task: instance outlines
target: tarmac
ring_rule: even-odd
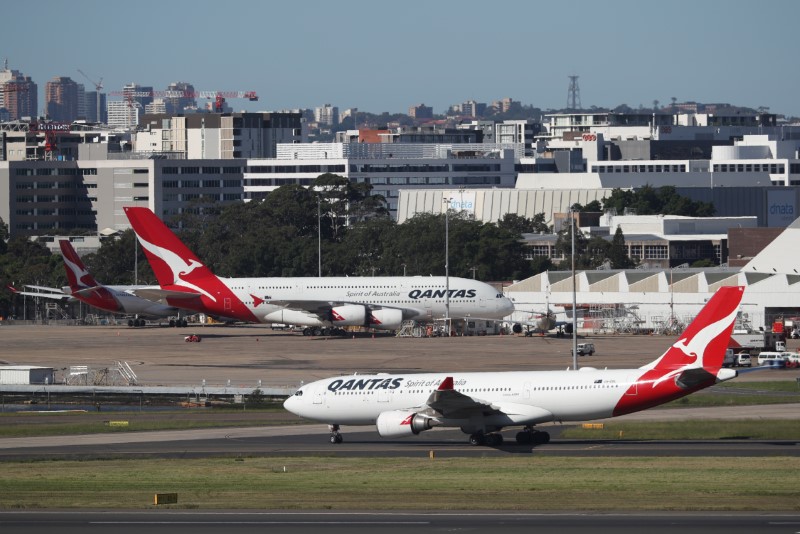
[[[127,362],[136,375],[138,386],[187,387],[271,388],[292,389],[311,381],[339,374],[496,371],[565,369],[573,365],[571,338],[552,335],[527,337],[510,335],[439,338],[400,338],[385,334],[356,333],[343,337],[307,337],[297,333],[274,330],[264,325],[214,325],[183,328],[96,326],[3,325],[0,329],[0,365],[27,365],[53,367],[56,371],[56,383],[75,383],[75,377],[70,377],[70,367],[86,365],[95,384],[119,385],[112,372],[118,362]],[[657,358],[677,339],[673,336],[643,335],[580,335],[578,342],[592,341],[595,345],[596,354],[577,358],[580,367],[613,368],[636,368]],[[737,380],[796,380],[800,375],[799,369],[742,374]],[[185,342],[183,337],[196,332],[203,340],[198,343]],[[800,340],[789,340],[787,350],[798,350]]]

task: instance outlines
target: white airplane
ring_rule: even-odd
[[[722,365],[744,288],[734,286],[720,288],[678,339],[660,358],[638,369],[601,370],[585,367],[579,370],[551,371],[353,375],[328,378],[304,385],[284,402],[285,408],[296,415],[329,424],[331,443],[341,443],[340,425],[375,425],[380,436],[390,438],[413,436],[434,427],[455,427],[470,435],[470,444],[500,445],[503,440],[500,430],[509,426],[524,427],[516,436],[517,443],[545,443],[549,441],[549,433],[534,430],[534,425],[547,422],[582,421],[618,416],[657,406],[737,376],[737,372]]]
[[[142,286],[109,286],[98,283],[89,272],[68,240],[60,240],[59,243],[69,286],[61,289],[38,286],[24,286],[36,291],[19,291],[9,286],[12,291],[18,294],[29,296],[65,300],[73,298],[99,309],[113,313],[135,316],[128,321],[130,326],[139,326],[144,325],[144,317],[164,318],[179,315],[179,310],[175,307],[136,296],[133,292]]]
[[[286,278],[221,278],[213,274],[149,208],[125,207],[125,211],[150,263],[161,287],[158,291],[137,291],[138,296],[162,296],[171,304],[205,313],[249,322],[303,325],[320,330],[344,326],[364,326],[377,329],[396,330],[406,320],[429,321],[445,317],[448,292],[450,318],[473,318],[500,319],[513,312],[513,303],[490,285],[475,280],[453,277],[442,277],[308,277]]]

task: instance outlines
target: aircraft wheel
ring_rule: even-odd
[[[538,444],[545,444],[550,442],[550,436],[548,432],[538,431],[533,434],[532,439],[533,437],[533,443]]]
[[[503,436],[500,434],[494,433],[486,436],[487,445],[492,446],[499,446],[503,444]]]
[[[528,444],[532,443],[533,439],[532,436],[532,432],[528,431],[521,431],[516,434],[516,442],[521,445]]]
[[[476,446],[484,445],[486,442],[486,436],[481,432],[477,432],[470,435],[469,442],[471,445]]]
[[[130,327],[134,327],[135,325],[134,320],[130,319],[128,321],[128,326]]]
[[[341,444],[343,441],[343,437],[342,435],[337,433],[338,434],[332,434],[330,437],[330,443],[333,444]]]
[[[318,327],[314,327],[313,330],[313,336],[321,336],[322,334],[322,329]]]

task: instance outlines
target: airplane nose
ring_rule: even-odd
[[[296,411],[297,407],[297,401],[296,396],[292,395],[285,400],[283,404],[284,408],[288,411],[297,415]]]

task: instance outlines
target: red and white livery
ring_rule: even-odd
[[[744,287],[732,286],[719,289],[675,343],[660,357],[648,365],[634,369],[601,370],[585,367],[579,370],[555,371],[457,373],[340,376],[313,382],[303,386],[283,404],[286,409],[302,417],[327,423],[331,428],[331,443],[341,443],[340,425],[375,425],[380,436],[394,438],[414,435],[434,427],[457,427],[470,436],[470,443],[497,445],[502,443],[501,429],[512,426],[524,427],[515,437],[519,443],[543,443],[549,441],[548,432],[534,431],[534,425],[555,421],[582,421],[620,416],[659,405],[737,376],[737,371],[723,367],[723,360],[742,296]]]
[[[37,297],[64,300],[73,298],[98,309],[116,314],[134,316],[128,323],[132,326],[140,326],[144,324],[144,317],[163,318],[179,315],[179,310],[175,307],[136,296],[135,291],[144,290],[148,286],[114,286],[101,284],[94,279],[68,240],[60,240],[59,243],[69,286],[61,289],[38,286],[25,286],[37,291],[20,291],[10,288],[18,294]]]
[[[360,326],[389,330],[399,329],[405,320],[431,321],[445,317],[448,303],[450,317],[500,319],[513,312],[513,303],[490,285],[474,280],[454,277],[337,277],[253,278],[219,278],[191,252],[169,228],[148,208],[126,207],[125,211],[161,287],[161,291],[138,293],[143,296],[163,297],[173,305],[209,314],[248,322],[302,325],[318,329],[348,326]]]

